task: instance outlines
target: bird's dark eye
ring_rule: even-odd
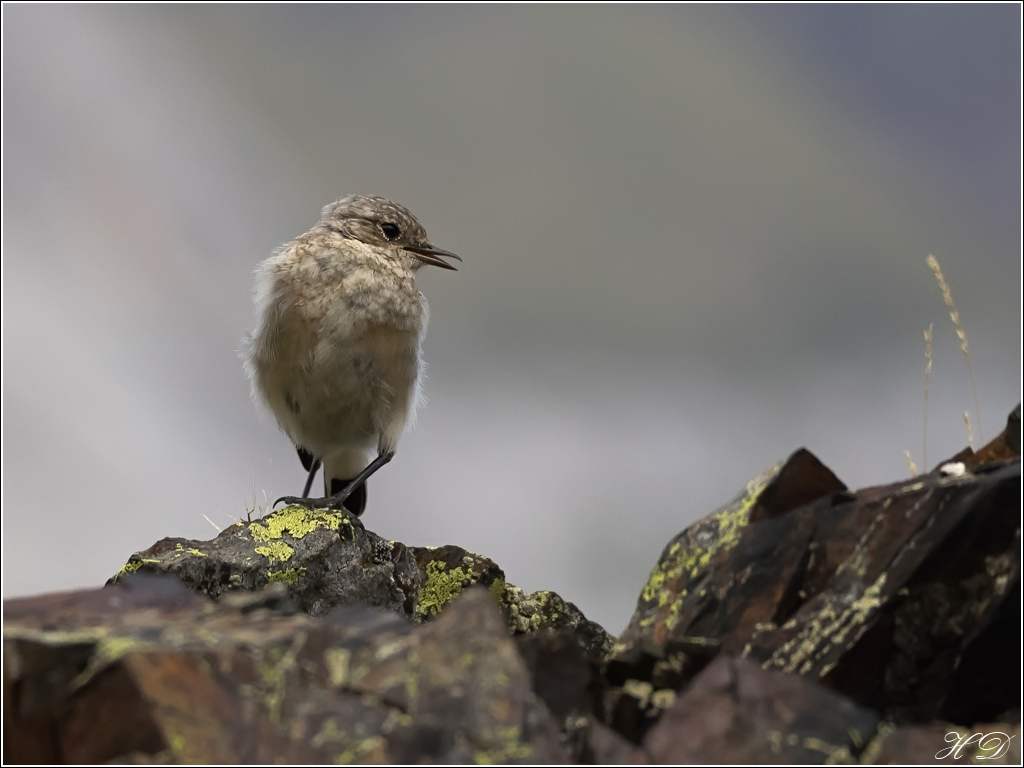
[[[399,238],[400,234],[400,230],[398,226],[389,222],[384,222],[380,224],[382,232],[387,239],[393,241]]]

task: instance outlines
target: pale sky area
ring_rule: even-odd
[[[968,374],[926,255],[939,257],[968,333],[985,438],[994,437],[1021,396],[1021,9],[1018,4],[962,6],[217,6],[4,5],[3,14],[3,596],[99,586],[134,553],[165,537],[211,538],[258,502],[300,492],[305,475],[288,440],[252,401],[237,350],[252,324],[252,269],[277,246],[311,227],[324,204],[350,193],[385,195],[411,208],[436,244],[464,257],[459,272],[421,271],[432,317],[425,344],[428,402],[391,463],[370,481],[366,527],[408,545],[459,545],[494,559],[523,590],[553,589],[615,634],[625,626],[649,572],[670,536],[729,500],[761,470],[805,445],[852,488],[891,482],[909,475],[904,449],[923,462],[925,327],[936,324],[928,414],[928,465],[965,446],[964,410],[978,432]]]

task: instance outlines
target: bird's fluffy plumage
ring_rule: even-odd
[[[256,271],[255,299],[258,321],[243,354],[256,398],[267,406],[293,443],[323,461],[326,494],[331,495],[332,481],[351,480],[366,466],[371,452],[393,453],[404,428],[415,415],[423,369],[420,346],[428,315],[427,305],[415,282],[415,271],[424,263],[437,263],[437,254],[454,255],[429,245],[424,229],[406,208],[380,197],[351,196],[324,207],[320,220],[312,229],[276,250]]]

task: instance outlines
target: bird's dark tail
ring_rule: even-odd
[[[367,483],[363,482],[359,487],[355,489],[343,503],[344,507],[357,516],[361,515],[365,509],[367,501]],[[333,495],[342,491],[352,482],[352,479],[347,479],[331,478],[331,486],[329,490],[329,495]]]

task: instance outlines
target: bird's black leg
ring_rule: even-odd
[[[288,505],[298,505],[310,508],[326,508],[331,509],[340,508],[345,500],[371,476],[394,457],[394,451],[381,453],[365,468],[340,492],[328,497],[315,499],[303,497],[283,497],[275,501],[275,506],[282,502]]]
[[[303,489],[302,498],[308,498],[309,496],[314,479],[321,465],[321,459],[315,459],[310,467],[307,479]]]
[[[315,476],[322,464],[321,459],[302,447],[296,446],[297,453],[303,466],[308,472],[307,480],[304,486],[302,497],[303,499],[308,498]],[[274,503],[274,508],[280,502],[296,497],[283,497],[278,499]]]

